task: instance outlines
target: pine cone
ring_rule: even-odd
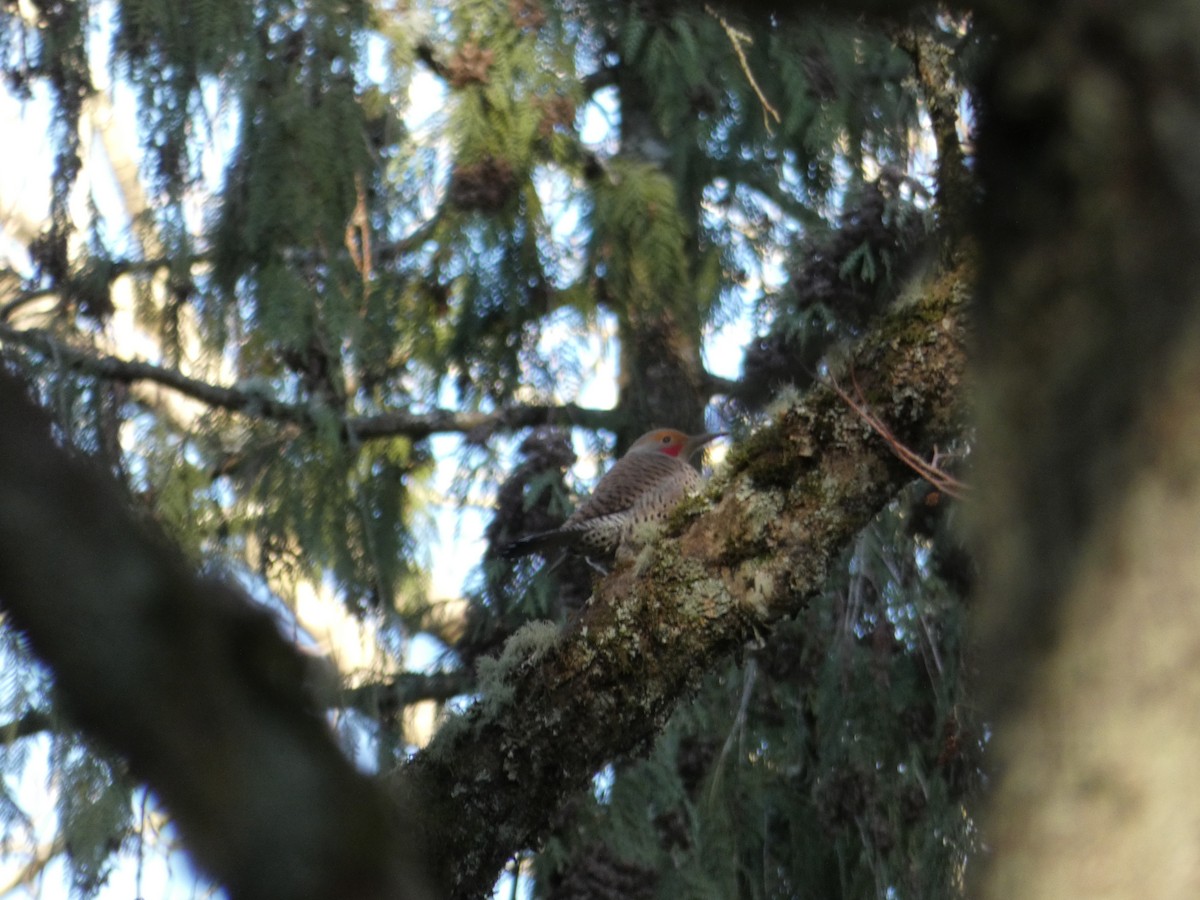
[[[490,156],[474,164],[457,166],[453,171],[449,191],[450,202],[463,211],[496,212],[503,208],[512,195],[516,182],[512,166],[505,160]]]
[[[532,31],[537,31],[546,23],[547,17],[545,12],[538,0],[509,0],[509,11],[513,21],[517,28]]]
[[[452,88],[461,89],[473,84],[485,85],[489,83],[489,72],[494,60],[494,53],[491,49],[482,48],[473,42],[466,42],[449,61],[446,68]]]

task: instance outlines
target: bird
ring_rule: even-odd
[[[725,432],[705,432],[691,436],[674,429],[662,428],[650,431],[637,439],[622,458],[600,479],[594,492],[558,528],[519,539],[505,548],[504,555],[510,559],[534,553],[546,556],[558,549],[574,550],[589,559],[606,561],[614,558],[621,544],[642,524],[664,522],[685,495],[700,487],[701,477],[688,461],[695,453]]]

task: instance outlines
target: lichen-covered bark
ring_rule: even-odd
[[[797,611],[821,588],[831,563],[878,510],[913,476],[875,432],[826,386],[777,415],[773,424],[736,447],[704,497],[678,512],[666,536],[599,582],[592,601],[561,637],[544,624],[515,636],[496,671],[485,673],[486,695],[472,710],[440,732],[430,747],[396,775],[396,791],[426,812],[427,849],[456,898],[483,895],[507,856],[543,835],[560,804],[608,761],[638,753],[652,741],[672,710],[719,658],[739,652],[755,629]],[[958,434],[962,416],[964,323],[968,277],[962,266],[925,285],[918,299],[884,319],[853,357],[853,373],[873,411],[911,448],[924,453]]]

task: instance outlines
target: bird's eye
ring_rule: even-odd
[[[671,443],[672,439],[670,435],[667,435],[662,438],[662,442],[663,444],[667,444]]]

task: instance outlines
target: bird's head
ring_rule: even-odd
[[[717,437],[724,436],[725,432],[703,433],[690,436],[680,431],[672,429],[657,429],[640,436],[629,449],[628,453],[655,452],[686,460],[706,444]]]

